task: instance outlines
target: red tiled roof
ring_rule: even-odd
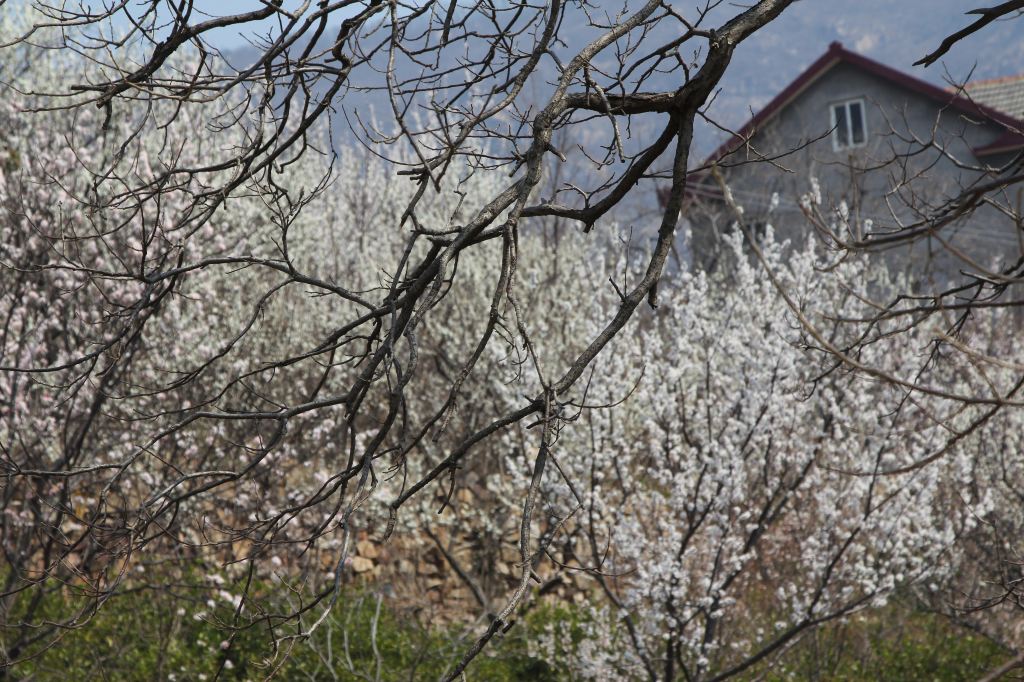
[[[968,82],[964,87],[965,94],[972,100],[1017,118],[1024,116],[1024,75]]]

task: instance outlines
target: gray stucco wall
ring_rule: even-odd
[[[1009,158],[977,160],[971,150],[998,139],[1004,130],[991,122],[971,117],[861,69],[843,62],[826,71],[754,135],[749,146],[722,160],[723,172],[738,202],[744,206],[747,224],[756,225],[771,222],[777,235],[801,244],[814,230],[799,208],[800,198],[811,191],[811,178],[816,178],[821,188],[822,210],[828,219],[835,220],[834,209],[845,203],[851,214],[851,230],[860,234],[868,227],[877,230],[914,222],[982,177],[977,165],[1005,163]],[[985,207],[939,233],[940,238],[926,238],[909,247],[888,250],[882,256],[895,268],[908,270],[917,276],[947,280],[964,271],[1020,256],[1014,225],[997,210]],[[831,105],[854,99],[863,99],[869,141],[864,146],[835,151],[829,134]],[[731,218],[715,214],[721,209],[712,202],[705,210],[696,205],[689,212],[692,225],[691,249],[695,261],[706,266],[715,262],[715,234],[727,229]],[[772,163],[742,163],[783,154]],[[769,210],[773,193],[779,198],[774,209]]]

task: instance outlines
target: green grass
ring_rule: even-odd
[[[955,625],[943,616],[916,610],[912,604],[891,603],[886,608],[856,616],[846,623],[822,628],[804,639],[786,655],[781,666],[766,679],[780,682],[784,680],[826,680],[833,682],[875,681],[880,682],[954,682],[977,679],[1007,660],[1011,655],[989,640]]]
[[[256,615],[241,620],[244,627],[232,633],[223,627],[233,622],[234,612],[229,602],[216,602],[216,591],[204,586],[177,585],[166,589],[129,592],[109,600],[84,627],[55,632],[21,652],[33,654],[12,668],[13,679],[58,680],[74,679],[149,680],[259,680],[273,673],[276,679],[355,680],[375,679],[379,664],[381,680],[436,680],[465,651],[484,626],[462,628],[432,625],[429,615],[394,609],[385,598],[379,601],[375,593],[353,588],[346,589],[327,619],[310,638],[288,638],[295,630],[295,625]],[[527,654],[528,626],[518,625],[496,640],[474,661],[469,678],[496,682],[557,679],[547,664]],[[61,618],[87,597],[67,588],[47,594],[33,621]],[[0,630],[0,651],[8,651],[16,630]],[[18,609],[27,607],[27,592],[7,616],[8,623],[20,619]],[[265,595],[286,591],[279,585],[260,585],[258,591]],[[303,622],[307,628],[322,610],[311,610]],[[282,604],[276,612],[288,611]]]
[[[148,680],[260,680],[274,673],[277,680],[373,680],[380,665],[380,680],[435,680],[463,653],[484,626],[441,626],[427,613],[401,609],[384,599],[372,592],[348,587],[324,624],[308,639],[280,639],[295,630],[294,625],[255,615],[245,618],[233,637],[222,628],[234,618],[229,602],[215,602],[217,590],[208,586],[179,584],[161,589],[127,592],[107,602],[84,628],[64,631],[53,645],[45,648],[42,641],[27,650],[36,655],[12,668],[12,679],[57,680],[73,679]],[[812,633],[785,654],[771,670],[759,669],[757,679],[780,680],[948,681],[974,679],[1003,662],[1009,656],[991,642],[956,627],[941,616],[917,611],[911,604],[894,602],[885,608]],[[530,656],[528,642],[553,623],[568,623],[575,632],[580,614],[571,607],[540,605],[521,618],[507,634],[494,640],[469,668],[468,679],[501,682],[524,680],[541,682],[571,679],[560,670],[559,661],[544,661]],[[59,617],[87,597],[67,588],[46,594],[35,619]],[[254,590],[266,597],[290,593],[280,584],[264,584]],[[10,623],[28,603],[28,593],[14,605],[6,620]],[[0,629],[5,651],[16,631]],[[314,608],[304,621],[307,627],[320,611]]]

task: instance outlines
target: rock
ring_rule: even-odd
[[[361,540],[356,543],[356,549],[359,556],[365,557],[371,559],[376,559],[379,555],[379,551],[376,545],[368,539],[364,540]]]

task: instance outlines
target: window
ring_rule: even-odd
[[[834,104],[831,108],[831,120],[833,149],[837,151],[849,148],[863,146],[867,140],[866,125],[863,100],[851,100],[851,101]]]

